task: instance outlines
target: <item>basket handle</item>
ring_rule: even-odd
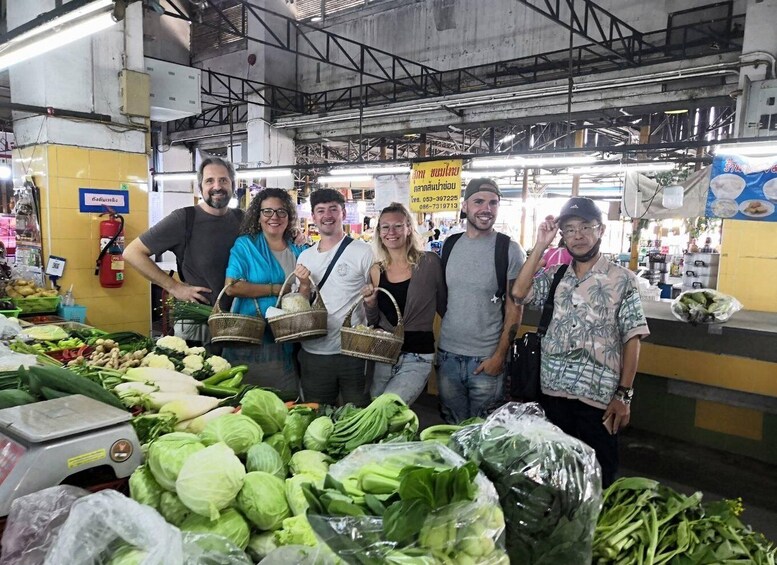
[[[403,331],[404,320],[398,304],[392,294],[386,289],[379,287],[374,287],[379,291],[383,292],[389,297],[395,308],[398,321],[394,329],[395,336],[396,335]],[[364,300],[364,296],[360,296],[349,309],[347,312],[343,322],[343,327],[352,327],[351,316],[357,306]]]
[[[284,289],[289,285],[290,290],[290,286],[289,284],[294,274],[292,271],[287,277],[281,287],[278,297],[276,301],[276,308],[280,308],[281,299],[284,293]],[[312,276],[308,277],[314,289],[316,289],[316,296],[313,302],[313,304],[319,308],[325,307],[321,298],[321,293],[317,291],[317,286]]]
[[[233,285],[239,282],[248,282],[244,279],[235,279],[230,283],[224,286],[224,287],[219,294],[213,308],[212,314],[217,314],[222,313],[220,306],[220,301],[223,295],[228,288]],[[261,310],[258,302],[255,297],[253,299],[258,317],[262,318]]]

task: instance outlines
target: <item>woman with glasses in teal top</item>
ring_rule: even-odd
[[[285,279],[292,273],[300,280],[302,289],[309,284],[309,272],[304,266],[296,264],[297,258],[304,248],[294,243],[294,236],[297,230],[296,207],[287,191],[276,188],[266,188],[255,195],[246,213],[240,230],[240,234],[231,250],[226,273],[227,295],[235,297],[232,311],[244,315],[257,315],[257,302],[262,316],[266,316],[267,309],[275,305]],[[298,377],[291,344],[276,344],[268,325],[261,345],[233,345],[224,348],[223,356],[233,365],[249,365],[244,383],[275,388],[281,391],[283,396],[292,399],[298,396]]]

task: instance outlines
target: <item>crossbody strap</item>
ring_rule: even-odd
[[[538,336],[544,336],[551,321],[554,309],[554,298],[556,290],[568,267],[568,265],[564,264],[559,267],[554,276],[549,292],[548,296],[543,306],[543,310],[537,331]]]
[[[343,241],[340,245],[321,280],[317,285],[318,292],[320,292],[328,278],[335,265],[347,246],[354,241],[350,236],[345,236]]]

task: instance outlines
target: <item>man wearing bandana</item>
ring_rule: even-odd
[[[635,274],[606,260],[599,251],[605,229],[601,211],[591,199],[573,196],[563,207],[558,217],[548,216],[539,227],[535,246],[512,288],[512,296],[516,302],[542,308],[558,266],[542,271],[535,277],[544,251],[560,231],[574,260],[560,281],[555,293],[553,317],[542,340],[541,365],[542,405],[548,418],[567,433],[582,440],[594,449],[602,470],[602,480],[604,488],[615,480],[618,464],[617,432],[628,424],[641,339],[649,334]]]

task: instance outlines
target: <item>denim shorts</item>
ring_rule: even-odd
[[[396,363],[392,365],[385,363],[375,363],[375,367],[370,392],[372,399],[383,393],[394,393],[401,397],[404,402],[409,405],[413,403],[423,391],[430,375],[434,359],[434,354],[401,353]]]

